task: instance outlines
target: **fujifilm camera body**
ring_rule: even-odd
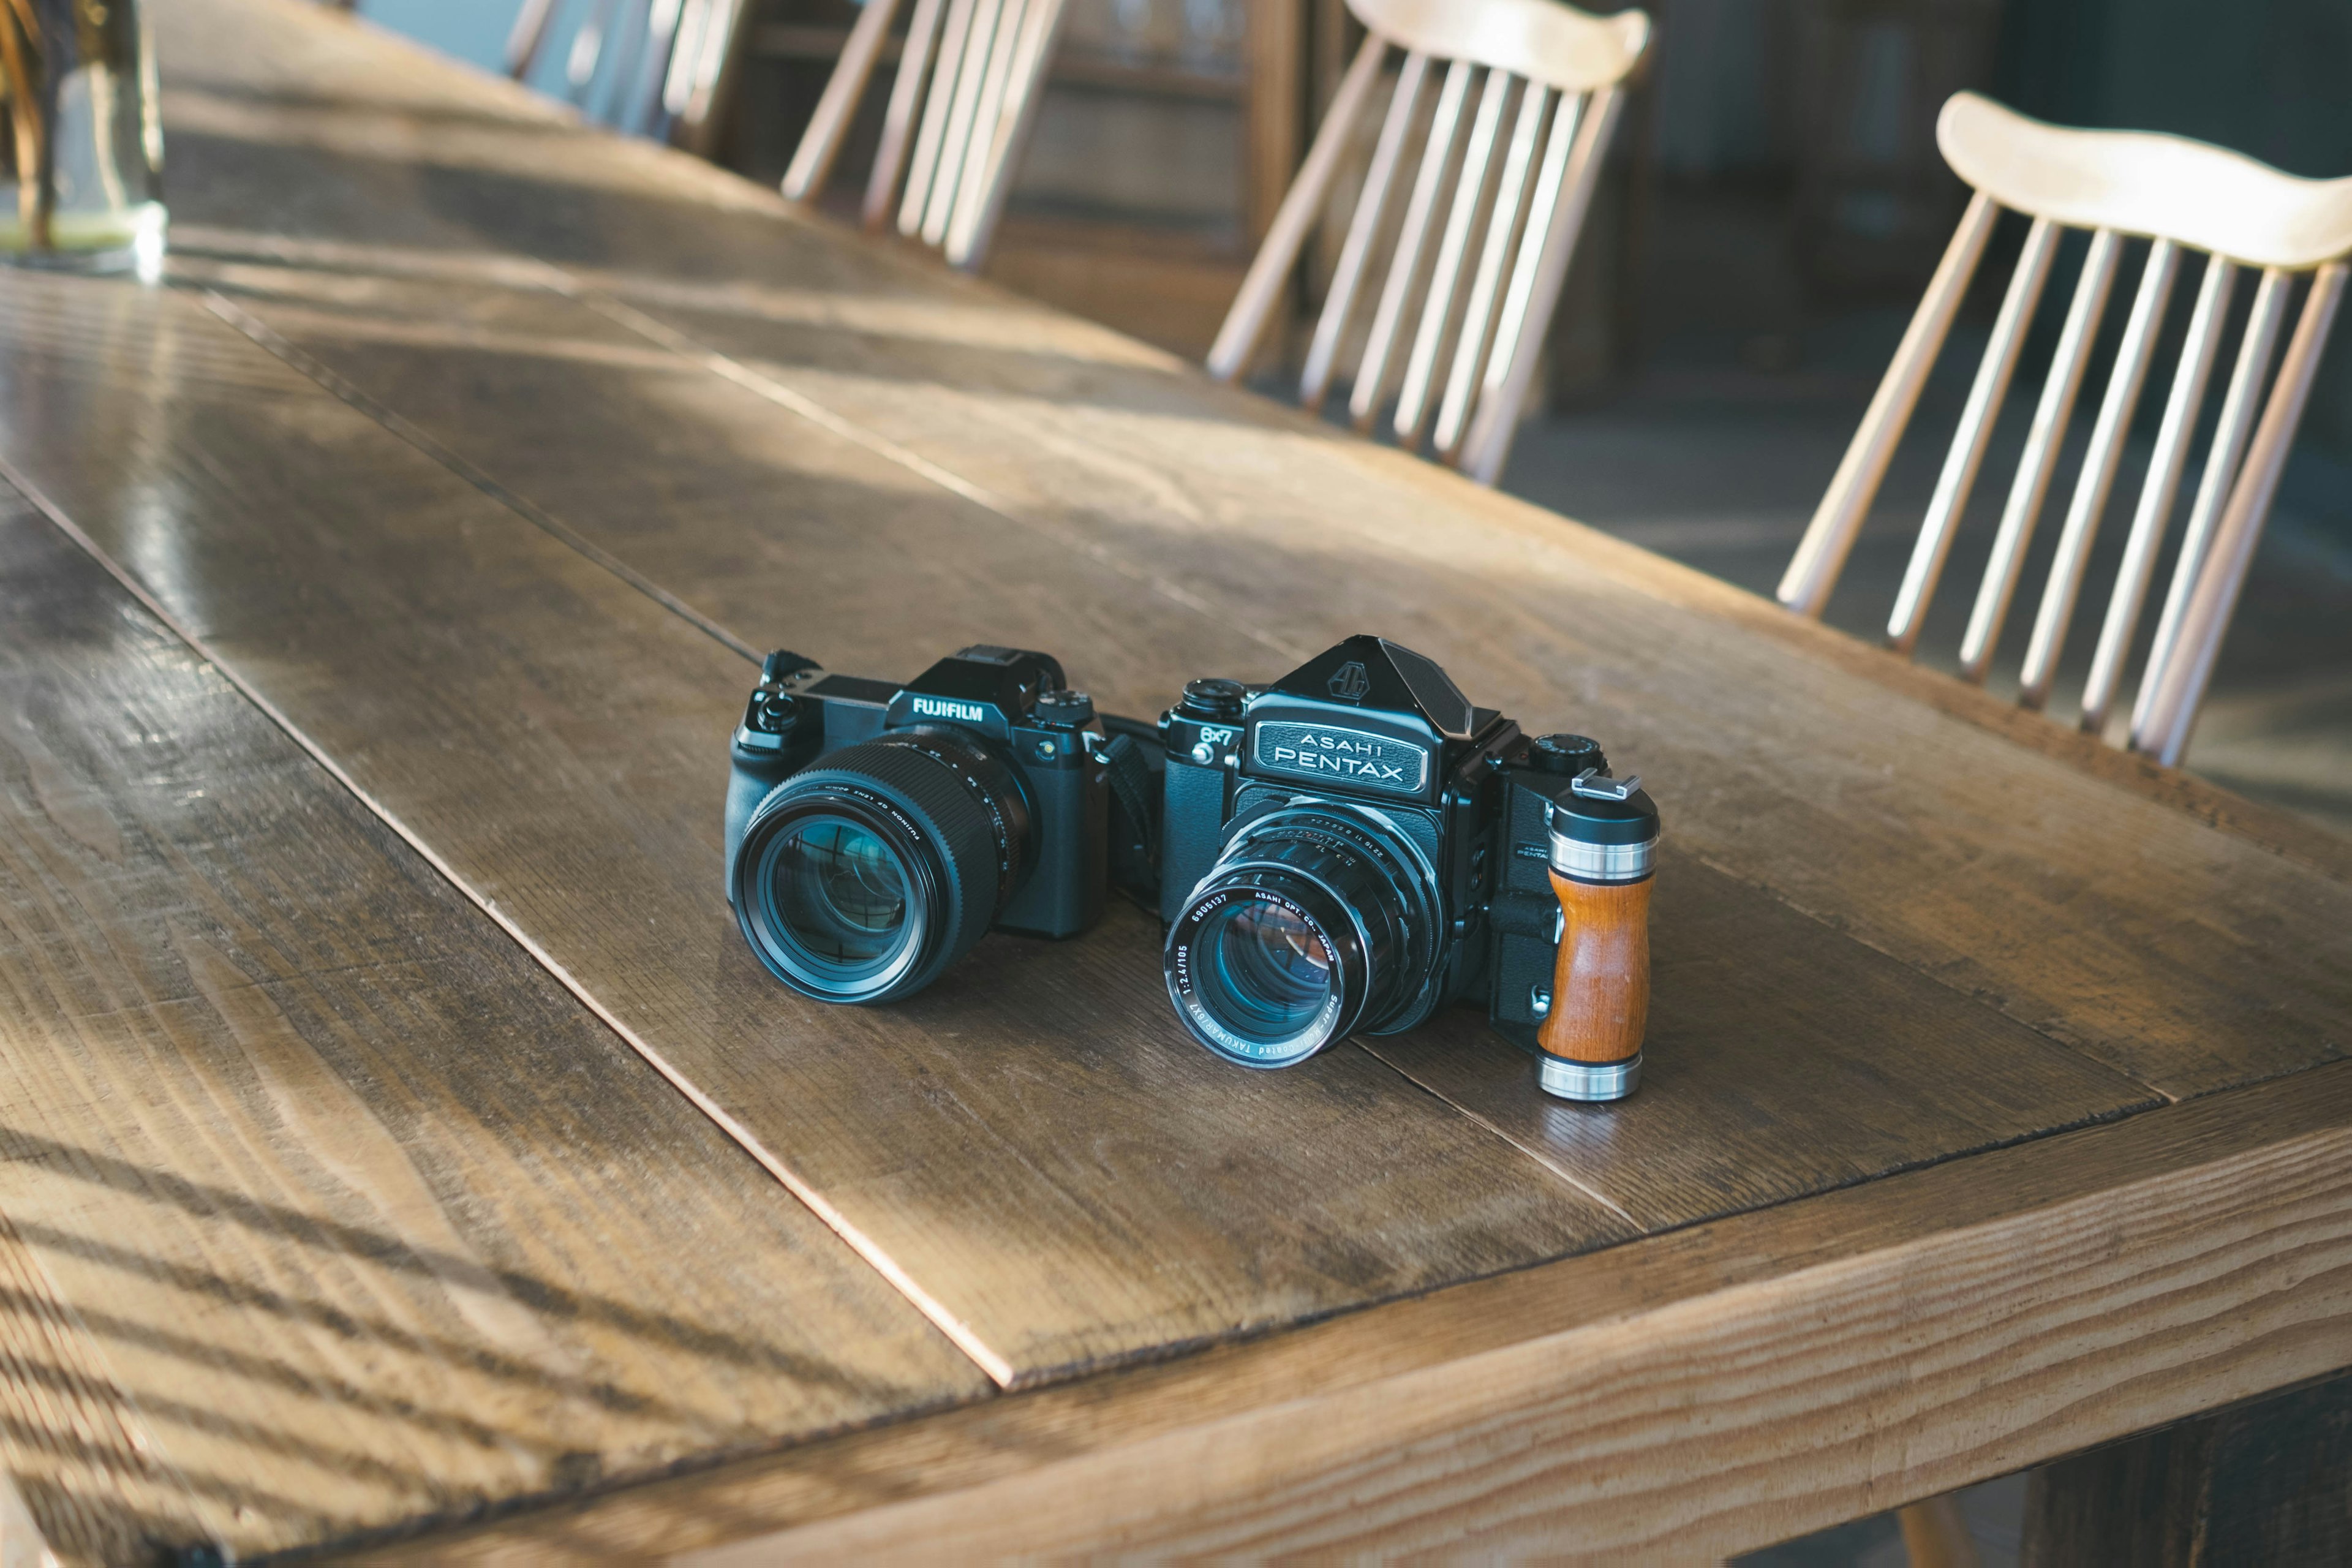
[[[1655,812],[1634,781],[1610,780],[1600,747],[1580,735],[1528,736],[1498,711],[1472,705],[1436,663],[1384,638],[1351,637],[1266,688],[1197,679],[1160,722],[1166,754],[1161,841],[1161,912],[1168,928],[1163,961],[1170,994],[1187,1028],[1209,1049],[1245,1066],[1286,1067],[1353,1033],[1387,1034],[1411,1028],[1450,1002],[1484,1000],[1495,1028],[1530,1051],[1549,1005],[1562,916],[1550,883],[1553,808],[1566,805],[1603,837],[1655,837]]]
[[[908,684],[830,673],[788,651],[771,655],[733,738],[725,816],[728,894],[748,942],[778,980],[820,1000],[876,1003],[903,996],[927,984],[992,928],[1056,939],[1076,935],[1096,924],[1105,906],[1108,795],[1103,728],[1087,694],[1067,689],[1061,664],[1044,653],[976,645],[939,661]]]

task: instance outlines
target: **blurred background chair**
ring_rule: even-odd
[[[573,17],[558,83],[549,84],[591,119],[625,132],[675,142],[708,155],[722,97],[740,59],[748,12],[744,0],[588,0]],[[523,0],[508,37],[504,59],[507,74],[518,81],[531,79],[553,34],[561,0]]]
[[[2032,219],[1918,535],[1885,634],[1891,647],[1913,653],[2065,227],[2087,229],[2091,236],[1960,647],[1960,674],[1981,683],[1990,668],[2105,314],[2126,235],[2151,240],[2035,614],[2020,679],[2019,701],[2036,710],[2046,704],[2184,251],[2205,253],[2197,295],[2083,693],[2080,727],[2104,733],[2133,649],[2242,267],[2261,272],[2132,710],[2127,744],[2175,764],[2181,756],[2299,425],[2352,256],[2352,178],[2325,182],[2294,178],[2240,155],[2174,136],[2062,129],[2030,120],[1971,92],[1947,102],[1937,130],[1944,158],[1976,193],[1778,590],[1781,602],[1805,616],[1822,616],[2003,207]],[[2263,387],[2297,278],[2309,277],[2300,313],[2265,400]]]
[[[1003,214],[1012,177],[1034,123],[1042,82],[1061,33],[1066,0],[914,0],[863,203],[862,220],[873,231],[894,224],[898,233],[940,248],[951,266],[976,271],[984,264]],[[898,0],[866,0],[780,186],[787,199],[805,202],[817,196],[845,143],[900,5]]]
[[[1396,391],[1391,426],[1401,446],[1415,449],[1429,437],[1436,457],[1489,485],[1500,475],[1631,77],[1645,57],[1651,26],[1641,11],[1598,18],[1549,0],[1347,0],[1367,33],[1207,358],[1211,374],[1230,381],[1244,374],[1273,319],[1311,231],[1320,223],[1359,121],[1383,84],[1391,49],[1403,54],[1307,353],[1299,395],[1307,407],[1320,408],[1346,359],[1352,358],[1349,413],[1359,429],[1371,430]],[[1351,330],[1378,289],[1360,350]],[[1409,183],[1409,193],[1393,226],[1394,196]]]

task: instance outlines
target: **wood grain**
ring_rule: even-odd
[[[1670,817],[1654,896],[1651,1004],[1642,1089],[1621,1103],[1576,1106],[1539,1093],[1533,1058],[1483,1048],[1489,1030],[1480,1016],[1457,1012],[1412,1033],[1364,1042],[1386,1062],[1486,1123],[1570,1178],[1607,1195],[1646,1230],[1662,1229],[1881,1177],[1922,1163],[2016,1142],[2036,1126],[2080,1125],[2156,1102],[2143,1089],[2102,1075],[1990,1009],[1921,978],[1897,962],[1828,932],[1770,898],[1675,851]]]
[[[1210,612],[1213,646],[1149,634],[1189,669],[1261,677],[1334,637],[1370,626],[1441,658],[1475,696],[1538,721],[1596,729],[1674,791],[1677,841],[1728,872],[2172,1095],[2196,1093],[2336,1058],[2352,1037],[2352,987],[2337,933],[2352,930],[2345,844],[2134,758],[2110,758],[1935,676],[1810,628],[1742,594],[1210,384],[1160,356],[965,282],[928,276],[822,229],[687,189],[648,196],[634,166],[597,185],[524,176],[522,145],[494,173],[437,167],[438,199],[417,201],[415,163],[348,154],[322,130],[294,152],[259,128],[232,139],[220,128],[174,144],[194,191],[184,209],[230,241],[259,226],[289,180],[320,191],[284,219],[292,237],[244,247],[370,269],[438,269],[435,281],[530,257],[564,268],[533,274],[541,289],[567,289],[651,345],[732,369],[740,386],[831,418],[1005,521]],[[339,350],[336,330],[284,318],[289,337],[498,472],[529,458],[455,376],[412,398],[366,345]],[[256,70],[193,41],[181,58],[216,94]],[[731,625],[746,616],[712,606],[761,590],[740,579],[677,590]],[[496,384],[506,412],[565,405],[517,374]],[[352,279],[369,313],[431,313]],[[1979,728],[1998,728],[2037,754],[1983,746]],[[543,437],[541,468],[580,466]],[[182,0],[188,16],[228,0]]]
[[[2323,1568],[2352,1559],[2352,1379],[2337,1378],[2242,1404],[2037,1469],[2029,1483],[2021,1561],[2030,1568],[2214,1568],[2242,1564],[2280,1568]]]
[[[921,1551],[944,1539],[975,1557],[995,1554],[1528,1556],[1581,1561],[1701,1561],[1741,1552],[2013,1470],[2347,1364],[2352,1290],[2352,1065],[2262,1085],[1339,1319],[1271,1338],[838,1439],[435,1543],[437,1562],[629,1561],[658,1549],[712,1563]]]
[[[1549,880],[1561,907],[1563,921],[1549,1008],[1538,1032],[1538,1042],[1548,1053],[1574,1060],[1599,1063],[1621,1062],[1641,1051],[1649,1008],[1652,973],[1649,927],[1654,879],[1607,886],[1575,882],[1554,872]]]
[[[847,647],[835,667],[888,668],[904,663],[906,602],[953,637],[1087,649],[1083,678],[1113,710],[1148,713],[1240,641],[1242,622],[1223,623],[1143,577],[1104,570],[1048,525],[1022,528],[981,507],[926,502],[919,488],[881,508],[812,472],[805,442],[782,445],[794,422],[762,396],[646,355],[610,319],[545,293],[413,284],[209,262],[197,269],[228,314],[268,313],[257,332],[290,355],[467,467],[495,466],[500,494],[523,497],[562,534],[668,588],[688,610],[743,646]],[[1665,1109],[1599,1138],[1582,1160],[1563,1160],[1543,1124],[1587,1125],[1535,1091],[1527,1064],[1468,1014],[1372,1048],[1647,1226],[1677,1224],[2147,1105],[2153,1096],[1702,866],[1673,917],[1685,924],[1689,1057]],[[1768,1030],[1745,1010],[1759,989],[1783,997]],[[658,450],[661,462],[603,464],[593,453]],[[1147,947],[1119,961],[1150,976],[1157,960]],[[450,386],[464,387],[462,416],[443,413]],[[1025,590],[1039,580],[1063,585],[1055,596]]]
[[[69,280],[0,279],[8,386],[0,395],[0,454],[384,815],[1003,1381],[1018,1381],[1281,1323],[1591,1247],[1631,1234],[1622,1215],[1353,1048],[1283,1075],[1236,1074],[1190,1042],[1164,1001],[1149,920],[1123,905],[1098,933],[1061,945],[997,937],[915,999],[886,1009],[826,1008],[776,986],[745,948],[717,888],[727,735],[754,670],[738,653],[285,367],[185,298]],[[785,495],[887,528],[893,471],[820,430],[771,436],[782,481],[729,500],[772,509]],[[904,675],[987,625],[994,598],[957,608],[903,600],[835,668]],[[772,599],[814,615],[857,579],[767,573]],[[837,609],[776,638],[835,656]],[[950,566],[961,555],[936,528],[908,551]],[[1077,680],[1091,679],[1086,651],[1057,639]]]
[[[813,1446],[748,1473],[645,1489],[517,1542],[531,1552],[715,1543],[798,1522],[809,1550],[1001,1545],[1343,1549],[1385,1526],[1400,1546],[1617,1544],[1677,1553],[1739,1550],[2314,1373],[2343,1348],[2344,1068],[1956,1161],[1948,1157],[2146,1104],[2140,1087],[2071,1057],[2076,1047],[2170,1093],[2200,1092],[2338,1055],[2352,1010],[2343,848],[2166,772],[1990,744],[1969,699],[1679,569],[1234,395],[1134,344],[847,241],[708,169],[578,132],[527,100],[279,0],[181,0],[161,7],[178,216],[208,303],[48,279],[0,281],[0,454],[463,886],[709,1105],[724,1090],[743,1139],[1002,1375],[1033,1378],[1381,1300],[1674,1224],[1852,1181],[1853,1189],[1084,1384]],[[997,942],[926,1010],[853,1020],[794,1010],[711,918],[719,744],[744,675],[728,647],[819,626],[835,667],[885,675],[991,616],[1036,626],[1113,707],[1154,704],[1184,675],[1265,673],[1365,623],[1444,658],[1478,700],[1596,732],[1661,786],[1690,900],[1656,935],[1691,953],[1683,1121],[1591,1120],[1580,1140],[1495,1123],[1535,1161],[1352,1049],[1239,1089],[1160,1023],[1139,919],[1058,950]],[[1446,1067],[1514,1062],[1465,1016],[1426,1035]],[[909,620],[905,580],[953,586]]]
[[[68,1560],[120,1562],[211,1542],[239,1554],[460,1518],[516,1494],[560,1495],[716,1451],[753,1448],[986,1392],[986,1380],[891,1289],[55,529],[11,496],[0,525],[0,1460],[54,1547]]]

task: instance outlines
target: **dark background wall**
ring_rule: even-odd
[[[2352,174],[2352,0],[2011,0],[2000,30],[1993,82],[1995,97],[2037,117],[2076,125],[2170,132],[2232,148],[2295,174],[2322,179]],[[2304,438],[2352,460],[2352,357],[2340,325],[2306,418]]]

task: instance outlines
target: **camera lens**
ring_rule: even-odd
[[[818,816],[799,821],[780,839],[768,874],[779,919],[794,943],[812,957],[845,968],[871,964],[887,957],[902,943],[908,932],[908,879],[895,853],[873,832],[840,816]]]
[[[1301,1062],[1348,1034],[1406,1028],[1426,1012],[1434,956],[1435,905],[1427,868],[1411,844],[1371,815],[1331,805],[1290,806],[1253,821],[1234,836],[1171,925],[1162,961],[1171,994],[1187,1028],[1209,1049],[1244,1065],[1272,1068]]]
[[[1206,962],[1202,983],[1212,993],[1211,1010],[1259,1042],[1291,1038],[1316,1020],[1333,999],[1332,973],[1338,955],[1313,921],[1286,900],[1270,897],[1235,899],[1216,910],[1204,921],[1196,944]]]
[[[1010,768],[976,739],[955,731],[910,729],[842,749],[777,787],[754,811],[737,855],[734,892],[739,921],[753,951],[775,977],[805,994],[835,1002],[880,1003],[915,992],[972,947],[1016,888],[1027,848],[1028,811]]]

